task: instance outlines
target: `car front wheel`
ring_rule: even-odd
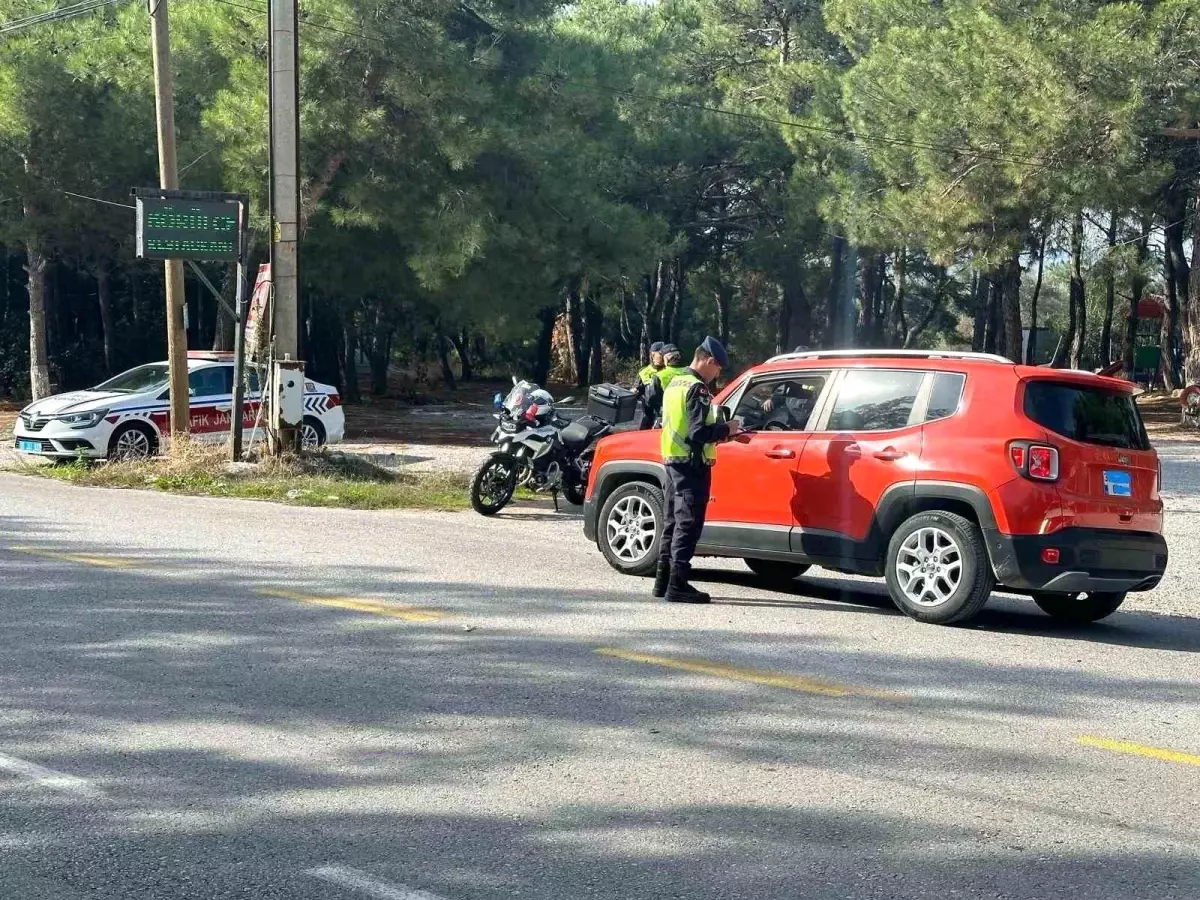
[[[148,459],[156,453],[156,439],[150,430],[145,426],[134,424],[129,424],[118,429],[110,438],[108,453],[108,459],[116,461],[138,461]]]
[[[664,500],[662,491],[656,486],[645,482],[634,482],[619,486],[607,499],[601,511],[598,532],[598,543],[605,558],[613,567],[624,574],[639,576],[652,574],[656,567],[664,520]]]
[[[1061,594],[1057,593],[1034,593],[1033,598],[1039,607],[1050,616],[1065,622],[1077,624],[1085,624],[1100,620],[1114,613],[1122,604],[1126,598],[1126,592],[1097,592],[1093,593]]]
[[[890,596],[897,607],[911,617],[924,622],[939,624],[963,622],[975,616],[986,603],[995,584],[994,577],[980,530],[973,522],[957,514],[932,510],[912,516],[894,533],[889,544],[886,568],[886,578]]]

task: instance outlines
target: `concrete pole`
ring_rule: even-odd
[[[167,0],[149,0],[152,35],[152,49],[155,89],[160,175],[160,187],[166,190],[178,190],[178,182],[173,100],[173,82],[170,63],[169,26]],[[165,263],[166,313],[168,345],[170,412],[170,430],[172,437],[188,434],[190,421],[187,357],[187,340],[183,316],[184,284],[183,261],[168,259]]]
[[[299,360],[298,234],[299,228],[299,157],[297,0],[269,0],[270,134],[272,243],[271,248],[272,279],[274,287],[274,323],[275,355],[277,359]]]

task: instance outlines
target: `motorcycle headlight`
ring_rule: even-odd
[[[107,414],[109,410],[99,410],[87,412],[61,415],[57,417],[59,421],[73,428],[84,428],[91,427],[99,423]]]

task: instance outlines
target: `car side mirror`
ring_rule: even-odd
[[[727,423],[732,419],[731,410],[725,406],[720,406],[718,409],[718,420],[722,423]]]

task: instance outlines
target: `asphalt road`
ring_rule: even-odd
[[[895,614],[875,583],[810,577],[788,594],[762,592],[737,564],[707,568],[714,605],[678,608],[650,601],[646,583],[618,577],[582,539],[576,518],[533,511],[487,521],[471,514],[360,513],[82,489],[0,473],[0,891],[3,900],[277,900],[497,900],[965,898],[1192,899],[1200,894],[1200,618],[1132,610],[1088,629],[1057,626],[1027,602],[997,597],[972,628],[925,627]],[[1190,512],[1172,518],[1180,542],[1190,539]],[[1188,606],[1148,596],[1141,608]]]

